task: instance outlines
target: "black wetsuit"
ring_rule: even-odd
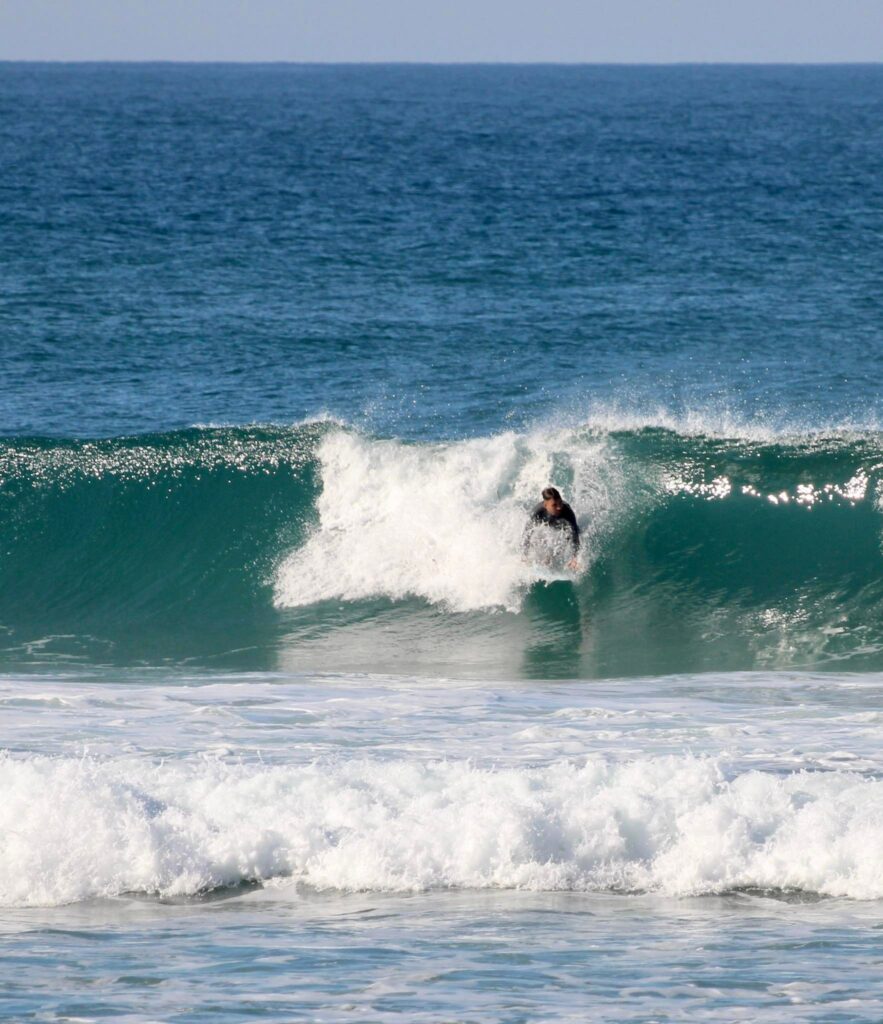
[[[580,532],[574,512],[569,504],[562,502],[560,514],[556,515],[549,513],[543,504],[538,505],[531,515],[525,535],[525,547],[527,547],[530,532],[534,526],[542,524],[546,525],[553,529],[569,531],[570,542],[575,554],[580,548]]]

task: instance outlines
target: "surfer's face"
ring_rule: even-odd
[[[560,514],[562,507],[561,503],[556,499],[550,498],[544,500],[544,506],[547,512],[552,515],[556,515]]]

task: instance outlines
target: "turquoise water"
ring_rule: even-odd
[[[356,67],[0,64],[0,355],[0,944],[0,1006],[9,1019],[231,1020],[878,1020],[883,847],[880,687],[883,683],[883,454],[880,272],[883,73],[878,67]],[[585,539],[574,579],[546,579],[520,557],[525,517],[550,482],[574,505]]]
[[[416,442],[373,436],[345,424],[327,422],[294,427],[208,428],[100,441],[10,439],[2,444],[0,619],[6,629],[0,659],[15,668],[66,662],[128,665],[164,661],[237,668],[424,673],[462,678],[585,678],[685,671],[772,668],[878,670],[883,666],[883,561],[879,491],[883,477],[883,437],[869,431],[780,436],[717,436],[662,427],[555,426],[456,441]],[[535,568],[521,561],[521,538],[526,515],[548,476],[564,488],[582,515],[585,541],[581,570],[573,581],[537,582]]]

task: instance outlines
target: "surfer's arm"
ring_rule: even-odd
[[[571,543],[575,554],[580,550],[580,530],[576,520],[575,514],[568,505],[564,512],[563,518],[565,518],[570,528],[571,534]]]
[[[569,505],[566,510],[566,520],[570,528],[571,534],[570,538],[572,546],[572,556],[567,565],[568,569],[574,572],[578,571],[579,567],[580,537],[580,530],[575,515]]]

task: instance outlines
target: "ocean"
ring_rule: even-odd
[[[881,1021],[883,1003],[883,66],[354,66],[5,63],[0,75],[0,1017],[16,1021],[421,1021],[430,1022]],[[542,572],[521,553],[525,522],[550,483],[574,506],[583,534],[577,573]]]

